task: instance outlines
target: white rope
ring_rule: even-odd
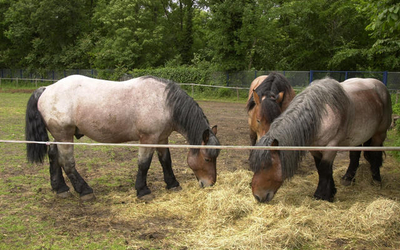
[[[141,144],[119,143],[84,143],[62,142],[55,142],[29,141],[7,140],[0,140],[0,143],[34,144],[57,145],[65,145],[88,146],[106,146],[129,147],[159,148],[167,148],[188,149],[192,148],[201,149],[217,149],[240,150],[276,150],[299,151],[400,151],[400,147],[348,147],[328,146],[324,147],[310,146],[268,146],[236,146],[222,145],[218,146],[214,145],[187,145],[165,144]]]

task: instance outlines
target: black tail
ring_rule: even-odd
[[[38,109],[38,100],[46,88],[39,88],[33,92],[29,100],[27,105],[26,116],[25,136],[27,141],[48,141],[49,139],[45,124],[43,119]],[[27,146],[27,157],[29,162],[34,163],[43,163],[45,157],[47,153],[48,147],[46,144],[28,143]]]

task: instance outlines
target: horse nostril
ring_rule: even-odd
[[[204,188],[204,184],[203,181],[200,180],[199,183],[201,188]]]
[[[273,198],[272,197],[271,193],[267,193],[266,199],[264,200],[269,201]]]
[[[259,196],[258,195],[254,195],[255,199],[259,202],[261,203],[261,200]]]

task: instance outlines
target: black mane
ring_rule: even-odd
[[[315,137],[319,130],[323,118],[327,113],[326,106],[328,105],[333,111],[341,114],[345,113],[350,104],[349,98],[342,87],[336,80],[330,79],[325,79],[316,81],[293,99],[288,109],[272,123],[269,131],[257,142],[256,146],[271,146],[274,140],[278,141],[279,146],[308,146],[312,144]],[[282,171],[284,178],[289,178],[293,176],[305,151],[279,151],[282,167]],[[271,156],[269,150],[253,150],[250,155],[250,167],[252,171],[256,172],[260,169],[270,166]]]
[[[255,90],[256,92],[259,96],[261,98],[265,96],[270,97],[270,95],[276,96],[278,93],[283,92],[287,93],[290,91],[291,87],[290,83],[288,81],[282,74],[275,72],[271,72],[268,76]],[[248,112],[249,111],[253,109],[255,105],[255,103],[252,94],[249,100],[248,100],[246,108]],[[285,100],[286,96],[284,94],[284,98],[281,103]]]
[[[147,76],[146,78],[151,78],[166,84],[167,99],[166,97],[167,106],[171,108],[170,109],[173,116],[173,121],[177,131],[183,132],[187,137],[190,145],[201,145],[203,138],[203,132],[208,129],[210,133],[209,140],[207,145],[220,145],[220,144],[217,138],[210,128],[209,121],[198,104],[183,90],[175,83],[169,80],[164,79],[151,76]],[[208,154],[213,157],[217,157],[220,150],[214,149],[207,149]],[[191,149],[197,151],[200,149]]]
[[[278,103],[277,103],[275,99],[272,99],[268,97],[261,102],[261,112],[262,116],[266,119],[269,124],[270,124],[281,114],[281,110]]]

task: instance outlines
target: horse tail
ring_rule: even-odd
[[[41,114],[38,109],[38,101],[43,92],[44,92],[45,88],[40,88],[35,90],[28,101],[25,120],[26,122],[25,131],[25,135],[26,141],[48,141],[49,139],[45,123]],[[29,162],[34,163],[43,163],[45,157],[47,153],[48,148],[46,144],[31,143],[27,143],[27,158]]]

